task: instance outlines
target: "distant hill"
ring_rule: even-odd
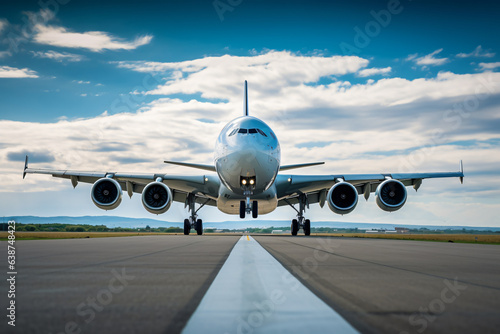
[[[144,228],[147,224],[151,227],[182,227],[184,223],[178,222],[171,222],[154,219],[144,218],[134,218],[111,216],[88,216],[74,217],[64,216],[48,217],[26,216],[3,217],[4,222],[12,220],[25,224],[45,224],[52,223],[82,225],[104,225],[110,228],[116,227],[131,228]],[[500,231],[500,227],[482,227],[460,226],[441,226],[419,225],[392,224],[333,222],[319,221],[321,222],[313,222],[313,227],[353,228],[364,229],[383,229],[392,230],[396,227],[421,228],[426,228],[432,230],[439,230],[452,229],[459,230],[464,229],[468,230],[489,231]],[[219,229],[233,229],[271,227],[283,227],[291,225],[289,221],[271,220],[244,220],[240,221],[210,222],[203,223],[205,228],[211,227]]]

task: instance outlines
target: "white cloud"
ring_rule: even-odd
[[[92,82],[88,81],[78,80],[73,80],[73,82],[80,84],[89,84]]]
[[[0,35],[8,25],[8,21],[4,19],[0,19]]]
[[[23,68],[21,69],[8,66],[0,66],[0,78],[37,78],[39,77],[36,72],[27,68]]]
[[[85,57],[81,55],[64,52],[60,52],[54,51],[50,50],[52,51],[37,51],[39,52],[31,51],[31,52],[35,57],[51,59],[60,62],[66,61],[69,62],[77,62],[81,61],[85,59]]]
[[[169,79],[166,84],[149,91],[148,94],[160,94],[165,95],[179,93],[190,94],[201,92],[204,98],[232,99],[239,95],[239,87],[244,80],[248,80],[253,87],[254,94],[264,94],[270,93],[275,94],[287,86],[305,83],[313,83],[324,77],[336,77],[350,73],[354,73],[368,65],[368,60],[355,56],[335,56],[331,57],[309,56],[301,56],[285,51],[271,51],[255,56],[242,57],[226,55],[219,57],[211,57],[175,63],[145,62],[117,62],[119,67],[126,68],[145,73],[166,72]]]
[[[391,72],[392,68],[390,67],[386,67],[384,68],[369,68],[359,71],[357,75],[361,77],[365,77],[377,75],[385,75]]]
[[[106,50],[130,50],[135,49],[140,46],[148,44],[152,40],[152,36],[148,35],[138,37],[132,41],[125,41],[106,32],[98,31],[92,31],[81,33],[68,31],[68,29],[63,27],[51,26],[40,24],[36,24],[34,28],[35,34],[33,38],[33,41],[40,44],[71,48],[80,48],[87,49],[94,52],[98,52]]]
[[[495,69],[500,67],[500,62],[485,63],[481,62],[483,63],[479,63],[479,65],[481,68],[481,70],[495,70]]]
[[[405,60],[409,61],[415,59],[418,55],[418,53],[414,53],[416,54],[412,54],[408,56]]]
[[[459,58],[477,57],[481,57],[490,58],[495,56],[495,53],[486,51],[487,50],[483,50],[481,45],[478,45],[475,50],[470,53],[460,53],[455,56]]]
[[[443,51],[443,49],[442,48],[422,57],[411,59],[413,59],[417,65],[424,66],[437,66],[442,65],[449,61],[449,59],[447,58],[435,58],[435,56]]]

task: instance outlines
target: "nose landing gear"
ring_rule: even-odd
[[[246,214],[252,214],[252,218],[258,218],[258,201],[255,201],[251,202],[249,196],[248,198],[247,196],[246,201],[240,201],[240,218],[243,219],[245,218]]]

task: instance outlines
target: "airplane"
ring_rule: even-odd
[[[165,163],[208,171],[208,174],[196,176],[170,175],[162,172],[143,174],[112,172],[91,172],[28,168],[28,155],[25,161],[23,180],[27,174],[48,174],[54,177],[70,179],[74,188],[80,182],[93,184],[91,190],[91,198],[94,204],[101,209],[110,210],[117,208],[121,204],[123,189],[131,198],[134,193],[142,194],[142,204],[147,211],[153,214],[161,214],[168,211],[173,201],[183,203],[190,213],[184,221],[184,234],[188,236],[193,228],[199,236],[203,234],[203,221],[197,217],[199,210],[205,206],[216,206],[221,212],[232,215],[239,215],[242,219],[251,214],[253,218],[273,212],[277,207],[290,206],[297,212],[297,218],[291,221],[291,234],[295,236],[301,228],[305,235],[310,235],[311,223],[303,214],[310,204],[318,203],[323,209],[325,202],[334,213],[342,215],[352,212],[357,205],[359,195],[363,195],[366,201],[374,191],[377,205],[383,210],[390,212],[398,210],[406,203],[407,195],[406,187],[411,186],[418,191],[423,179],[436,178],[458,177],[462,184],[464,176],[462,160],[459,172],[354,174],[308,175],[282,174],[284,171],[323,164],[325,162],[317,162],[288,165],[281,165],[281,153],[279,141],[270,127],[260,119],[249,115],[248,100],[248,85],[246,80],[244,86],[244,115],[231,121],[222,129],[215,144],[214,165],[208,165],[174,161],[164,161]]]

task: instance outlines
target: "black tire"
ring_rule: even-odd
[[[246,206],[245,201],[240,201],[240,218],[243,219],[245,218],[246,208]]]
[[[292,236],[296,236],[298,231],[298,223],[297,219],[293,219],[292,221],[291,228],[291,232]]]
[[[191,226],[189,220],[190,219],[185,219],[184,222],[184,235],[188,235],[190,234]]]
[[[252,206],[252,217],[255,218],[253,219],[258,218],[258,203],[257,201],[253,201]]]
[[[198,219],[196,222],[196,227],[197,235],[202,235],[203,233],[203,224],[201,219]]]
[[[304,234],[307,236],[311,235],[310,234],[310,220],[308,219],[306,219],[304,223],[304,228],[303,226],[304,232]]]

